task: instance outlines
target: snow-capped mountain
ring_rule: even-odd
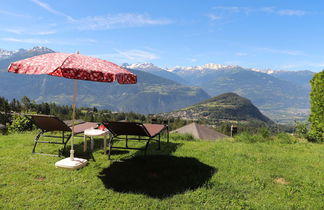
[[[8,58],[8,57],[12,56],[14,52],[13,51],[9,51],[2,49],[0,49],[0,59]]]
[[[259,72],[268,74],[272,74],[278,71],[279,70],[275,71],[277,70],[267,69],[260,69],[254,68],[250,68],[248,69],[252,71]],[[282,71],[281,69],[280,71]]]
[[[40,46],[35,46],[34,48],[27,50],[27,52],[32,52],[43,53],[56,52],[46,47]]]
[[[159,76],[176,82],[182,84],[186,85],[190,85],[190,82],[187,81],[182,78],[176,74],[167,70],[167,68],[163,68],[153,65],[155,64],[149,63],[141,63],[143,64],[136,63],[138,64],[134,64],[128,65],[130,64],[125,64],[122,66],[128,69],[131,69],[143,71]]]
[[[4,59],[8,58],[12,56],[15,56],[28,53],[37,54],[42,54],[52,52],[56,52],[48,48],[40,46],[36,46],[36,47],[26,50],[28,49],[21,49],[13,51],[6,50],[4,49],[0,49],[0,59]]]
[[[167,70],[160,67],[153,65],[155,64],[149,63],[136,63],[134,64],[124,64],[123,67],[131,69],[135,69],[149,72],[152,71],[156,71]]]
[[[215,64],[209,63],[211,64],[207,64],[199,66],[188,66],[186,67],[176,66],[165,70],[172,72],[187,71],[187,72],[192,71],[213,71],[231,69],[242,68],[242,67],[235,65],[229,65]]]
[[[5,49],[0,49],[0,71],[7,68],[11,62],[12,62],[23,59],[38,55],[44,54],[47,53],[51,53],[56,52],[48,48],[39,46],[37,46],[31,49],[21,49],[13,51],[3,50]]]

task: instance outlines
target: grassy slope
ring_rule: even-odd
[[[17,135],[0,136],[0,209],[92,209],[156,209],[163,208],[206,209],[225,208],[282,209],[324,209],[323,197],[324,191],[323,175],[324,167],[324,145],[310,144],[275,144],[257,143],[253,144],[228,142],[174,141],[170,144],[163,144],[161,152],[150,151],[151,155],[146,158],[132,158],[133,152],[112,155],[113,159],[128,157],[125,161],[115,161],[111,166],[100,149],[101,139],[96,139],[96,150],[93,154],[95,160],[90,160],[89,166],[77,171],[70,171],[54,168],[54,163],[61,158],[36,155],[30,155],[34,134]],[[274,181],[278,178],[283,178],[287,183],[282,185]],[[90,157],[89,154],[83,154],[79,153],[78,157]]]

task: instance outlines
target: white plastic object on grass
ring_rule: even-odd
[[[88,161],[86,159],[78,158],[74,158],[73,160],[69,157],[64,159],[63,159],[55,163],[55,167],[59,168],[63,168],[73,170],[75,170],[83,167],[86,166],[86,165]]]

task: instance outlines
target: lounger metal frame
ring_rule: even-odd
[[[149,144],[152,141],[157,141],[158,143],[158,150],[162,149],[161,148],[161,133],[165,130],[168,134],[168,126],[164,124],[163,130],[162,128],[159,132],[152,136],[147,129],[144,124],[140,123],[132,122],[105,122],[103,123],[110,132],[111,134],[108,144],[109,151],[108,152],[108,160],[111,160],[110,159],[112,148],[123,149],[141,150],[144,151],[145,156],[146,155]],[[146,144],[144,148],[139,148],[129,147],[128,145],[128,141],[132,141],[133,140],[142,141],[146,141]],[[110,125],[109,127],[109,123],[119,123],[122,127],[123,123],[125,126],[125,133],[118,131],[114,130]],[[122,141],[120,140],[125,140],[125,147],[115,146],[113,146],[114,142],[117,141]],[[138,130],[135,129],[133,134],[129,135],[125,135],[125,134],[129,134],[133,132],[127,132],[127,126],[134,126],[138,128]],[[169,137],[168,140],[169,142]]]
[[[72,129],[64,122],[55,116],[51,115],[26,115],[41,131],[37,134],[34,140],[34,145],[32,150],[32,154],[37,154],[53,156],[61,156],[64,151],[66,150],[66,146],[70,139],[71,139],[72,133]],[[42,153],[43,152],[36,152],[36,148],[38,144],[38,143],[59,144],[64,145],[63,148],[58,150],[58,155]],[[44,125],[41,123],[46,123],[46,119],[50,119],[50,120],[57,122],[55,125],[55,123],[50,125]],[[79,134],[83,132],[84,131],[80,132],[76,132],[74,133],[74,137],[78,137],[77,134]],[[42,122],[36,120],[37,117],[43,119]],[[50,140],[39,140],[42,138],[50,138]],[[62,133],[57,135],[56,134],[57,132]]]

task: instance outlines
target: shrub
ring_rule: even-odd
[[[310,130],[307,137],[308,141],[322,143],[324,142],[324,130],[320,127],[312,127],[314,128]],[[324,123],[321,124],[323,124],[322,126],[324,129]]]
[[[8,127],[8,129],[10,133],[17,132],[21,132],[25,131],[32,130],[33,125],[31,121],[27,117],[20,115],[14,115],[13,118],[12,122]]]
[[[273,138],[275,142],[282,143],[290,144],[297,143],[297,139],[293,136],[289,134],[285,133],[281,132],[283,133],[279,133],[275,136]]]
[[[258,132],[258,134],[259,134],[264,138],[268,138],[270,136],[270,132],[268,128],[266,127],[261,127]]]
[[[241,142],[252,143],[261,142],[265,142],[270,140],[270,138],[266,137],[265,137],[261,134],[260,133],[254,134],[252,134],[248,132],[243,132],[239,134],[234,137],[235,141]]]
[[[303,122],[295,122],[295,133],[297,137],[302,138],[308,138],[308,132],[309,132],[308,128],[308,124]]]
[[[190,141],[197,140],[190,134],[183,134],[177,133],[173,133],[169,135],[171,141],[172,140],[183,140]]]

